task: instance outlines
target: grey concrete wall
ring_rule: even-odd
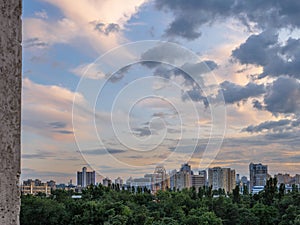
[[[0,224],[2,225],[19,224],[20,201],[19,197],[20,153],[20,135],[21,113],[21,69],[22,57],[21,38],[22,32],[21,15],[22,11],[21,0],[0,0]]]

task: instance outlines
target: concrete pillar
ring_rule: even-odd
[[[0,225],[14,225],[19,224],[20,200],[19,182],[20,170],[20,140],[21,108],[21,71],[22,55],[21,40],[22,30],[21,17],[22,9],[21,0],[0,0]]]

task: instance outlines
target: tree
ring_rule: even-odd
[[[28,195],[26,196],[22,196],[22,201],[20,217],[21,223],[23,225],[39,225],[43,224],[52,225],[61,225],[66,224],[69,219],[69,215],[63,203],[58,202],[49,198],[42,198]]]
[[[243,187],[243,195],[249,195],[249,193],[248,186],[244,184]]]
[[[212,212],[206,212],[201,216],[200,216],[199,220],[199,224],[208,225],[222,225],[222,220],[220,218],[216,217],[216,215]]]
[[[239,203],[240,201],[240,190],[238,185],[237,184],[234,190],[233,188],[233,202],[235,203]]]
[[[279,189],[279,199],[281,200],[285,193],[285,185],[282,183],[281,182]]]
[[[264,200],[267,205],[271,205],[273,202],[275,195],[277,192],[277,179],[275,178],[269,178],[271,179],[267,180],[266,185],[264,189],[263,194]]]

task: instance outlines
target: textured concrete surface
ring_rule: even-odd
[[[21,37],[22,33],[21,24],[21,0],[0,0],[0,224],[2,225],[19,224],[20,198],[19,198],[20,152],[20,135],[21,113],[21,66],[22,58]]]

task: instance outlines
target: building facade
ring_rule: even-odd
[[[208,185],[213,187],[211,188],[214,190],[224,189],[226,193],[231,192],[235,188],[236,184],[236,179],[235,170],[228,168],[215,167],[213,168],[209,168],[208,171]]]
[[[85,167],[83,167],[81,173],[79,170],[77,173],[77,186],[83,187],[84,188],[90,185],[95,185],[96,181],[95,180],[95,171],[87,172],[87,168]]]
[[[103,186],[110,187],[112,184],[112,180],[109,178],[107,177],[103,179],[102,182]]]
[[[23,183],[21,186],[21,193],[24,195],[30,194],[32,195],[36,195],[40,193],[46,194],[47,196],[51,194],[51,187],[48,186],[47,183],[43,183],[39,180],[38,179],[34,180],[28,179],[30,180],[23,181]]]
[[[268,167],[267,165],[263,165],[260,163],[258,164],[250,163],[249,167],[250,181],[250,191],[252,191],[253,187],[258,186],[265,186],[268,178]]]

